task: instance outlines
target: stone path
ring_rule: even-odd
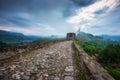
[[[72,41],[65,41],[63,42],[56,43],[46,48],[39,49],[31,52],[29,54],[22,56],[21,54],[21,57],[12,61],[13,62],[9,61],[9,63],[6,63],[2,66],[0,66],[0,80],[74,80],[74,69],[72,57],[72,46],[71,48]]]

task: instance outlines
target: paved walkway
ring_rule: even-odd
[[[33,51],[28,54],[23,56],[21,54],[21,57],[12,61],[12,62],[7,63],[0,67],[0,80],[11,80],[15,79],[20,80],[22,79],[27,80],[74,80],[74,69],[72,57],[72,46],[71,48],[72,41],[66,41],[62,42],[56,43],[48,47],[40,49]]]

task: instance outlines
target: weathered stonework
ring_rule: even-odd
[[[75,40],[76,38],[76,34],[74,33],[67,33],[66,37],[68,41],[69,40]]]
[[[45,47],[44,48],[34,49],[27,52],[25,52],[18,57],[15,55],[12,59],[14,60],[6,59],[8,61],[3,64],[0,65],[0,80],[74,80],[74,71],[72,57],[72,49],[71,44],[72,46],[72,41],[61,41],[63,42],[58,42]],[[28,49],[29,50],[30,46]],[[19,52],[21,52],[20,50]]]
[[[74,44],[73,44],[77,54],[79,57],[80,62],[82,69],[84,72],[87,78],[87,80],[115,80],[101,65],[95,60],[90,59],[89,55],[81,48],[74,42]]]

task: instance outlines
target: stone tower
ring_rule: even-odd
[[[76,34],[74,33],[67,33],[66,38],[68,40],[75,40],[76,38]]]

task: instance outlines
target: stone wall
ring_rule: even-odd
[[[0,61],[1,61],[8,58],[18,55],[24,53],[37,49],[42,48],[46,46],[50,45],[54,43],[62,41],[63,40],[57,41],[58,40],[55,41],[46,43],[38,44],[32,44],[19,46],[9,48],[1,49],[0,50]]]
[[[75,40],[76,38],[76,34],[74,33],[67,33],[66,38],[68,40]]]
[[[86,53],[85,52],[82,48],[80,48],[74,41],[73,46],[76,52],[74,53],[77,53],[78,56],[80,60],[79,60],[83,71],[85,74],[88,80],[116,80],[103,68],[97,61],[90,59],[89,55]]]

